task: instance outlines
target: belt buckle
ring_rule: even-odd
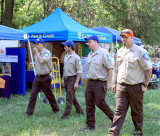
[[[67,77],[67,76],[63,78],[65,79],[69,78]]]

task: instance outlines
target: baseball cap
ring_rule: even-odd
[[[120,35],[121,37],[123,35],[127,37],[133,36],[133,31],[129,29],[126,29],[122,31]]]
[[[67,42],[63,42],[61,43],[65,46],[66,45],[74,48],[74,42],[70,40],[65,41]]]
[[[45,44],[44,40],[42,38],[38,38],[33,42],[35,43],[39,44],[37,43],[41,43]]]
[[[87,38],[83,38],[86,40],[94,40],[98,42],[96,43],[99,43],[99,39],[98,36],[94,35],[91,36]]]

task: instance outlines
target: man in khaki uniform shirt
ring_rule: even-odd
[[[44,44],[45,44],[44,40],[41,38],[39,38],[35,40],[35,44],[36,44],[34,49],[33,50],[34,54],[35,53],[35,75],[34,81],[32,87],[31,95],[28,106],[27,110],[26,115],[33,115],[35,107],[37,96],[41,89],[43,89],[42,90],[46,96],[51,106],[53,111],[55,114],[59,113],[59,109],[57,103],[53,94],[51,90],[51,78],[50,73],[52,70],[52,61],[50,51],[44,48]]]
[[[147,86],[149,83],[151,75],[152,69],[152,65],[148,54],[146,50],[141,47],[138,46],[133,43],[133,31],[129,29],[126,29],[121,32],[123,47],[119,49],[118,54],[117,52],[117,57],[114,82],[112,89],[115,93],[116,109],[114,117],[113,122],[109,130],[109,136],[119,136],[120,131],[122,127],[129,105],[131,109],[131,114],[133,122],[133,123],[135,127],[133,134],[137,136],[142,136],[143,116],[143,93],[147,90]]]
[[[111,60],[111,56],[108,52],[108,51],[100,47],[99,48],[98,42],[99,44],[99,39],[97,36],[93,35],[88,38],[85,38],[85,40],[88,40],[88,47],[92,50],[89,54],[87,60],[88,65],[87,70],[87,77],[88,79],[85,92],[86,110],[86,115],[87,113],[86,120],[86,127],[83,129],[82,130],[83,132],[87,130],[94,130],[95,128],[95,105],[100,109],[108,116],[111,121],[113,120],[114,113],[106,103],[105,101],[105,97],[107,90],[111,90],[112,88],[112,79],[113,65]]]
[[[72,107],[73,104],[78,114],[83,114],[83,111],[77,100],[75,96],[75,92],[78,87],[79,87],[78,83],[80,79],[82,71],[82,67],[80,57],[73,51],[74,49],[74,45],[73,41],[68,41],[70,40],[61,43],[64,45],[64,48],[67,53],[64,58],[64,68],[62,80],[62,84],[65,88],[66,93],[66,105],[65,110],[62,116],[61,115],[61,119],[64,119],[68,117],[71,111]]]

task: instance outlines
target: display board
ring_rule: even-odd
[[[0,55],[6,55],[6,48],[9,47],[18,47],[18,40],[0,40]]]
[[[24,48],[6,48],[6,54],[9,55],[14,55],[18,56],[18,63],[11,63],[11,74],[12,72],[11,77],[11,92],[12,94],[16,94],[25,95],[26,89],[26,63],[25,65],[26,59],[26,49]]]

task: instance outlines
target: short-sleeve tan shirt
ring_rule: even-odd
[[[118,69],[117,82],[120,83],[125,83],[130,85],[134,85],[139,83],[143,83],[145,80],[145,78],[144,71],[152,68],[152,66],[150,58],[146,50],[141,47],[137,46],[138,45],[133,44],[130,49],[124,49],[124,47],[120,48],[117,54],[116,67],[117,71]]]
[[[94,52],[90,52],[87,59],[88,66],[87,69],[87,78],[90,79],[96,80],[107,81],[107,76],[108,78],[107,71],[109,69],[113,69],[113,65],[111,60],[111,56],[108,51],[100,47]]]
[[[67,53],[64,58],[64,68],[63,68],[64,70],[63,75],[64,73],[64,77],[73,76],[79,74],[77,73],[82,73],[82,66],[80,57],[74,52],[74,53],[70,55]]]
[[[38,61],[37,55],[35,53],[35,69],[36,75],[38,75],[49,74],[52,70],[52,60],[51,56],[50,51],[44,48],[43,49],[41,52],[38,52],[39,54],[45,62],[42,64]]]

